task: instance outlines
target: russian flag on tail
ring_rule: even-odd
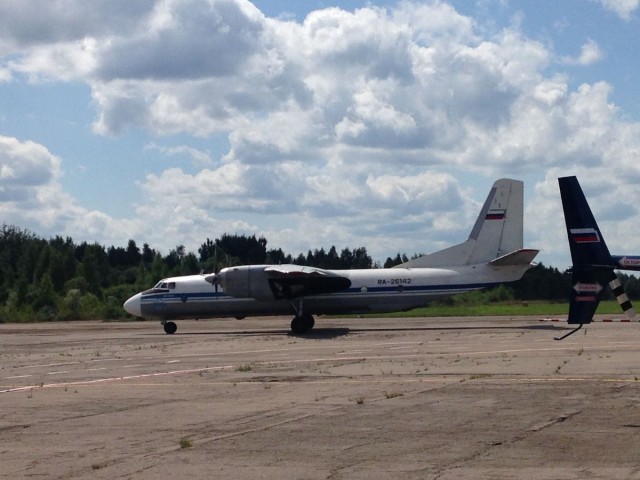
[[[486,213],[485,220],[502,220],[505,218],[505,214],[506,210],[492,210]]]
[[[576,228],[570,230],[572,240],[576,243],[600,243],[600,237],[597,230],[593,228]]]

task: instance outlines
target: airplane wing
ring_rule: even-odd
[[[276,299],[293,299],[311,295],[331,293],[346,289],[351,286],[351,281],[347,278],[322,269],[293,265],[280,265],[268,267],[264,270],[268,277],[268,283]]]

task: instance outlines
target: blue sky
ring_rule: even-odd
[[[639,0],[510,1],[506,0],[394,2],[337,1],[143,0],[134,3],[123,0],[6,0],[0,3],[0,221],[27,229],[46,238],[57,235],[109,245],[125,245],[130,238],[166,252],[180,244],[195,252],[202,241],[228,233],[265,235],[271,246],[295,254],[314,248],[366,246],[376,261],[398,253],[425,253],[465,240],[492,181],[503,176],[524,179],[526,195],[525,244],[542,250],[538,260],[562,269],[569,264],[556,177],[577,174],[592,204],[610,247],[616,253],[640,253],[640,189],[640,157]]]

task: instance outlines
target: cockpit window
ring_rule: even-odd
[[[166,293],[176,288],[176,282],[168,282],[164,280],[161,280],[152,288],[141,293],[144,295],[162,293]]]

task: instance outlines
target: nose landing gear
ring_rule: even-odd
[[[174,322],[170,321],[163,321],[162,324],[164,328],[165,333],[168,334],[174,334],[177,330],[177,326]]]

